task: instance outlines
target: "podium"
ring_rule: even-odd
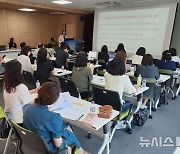
[[[84,47],[84,42],[86,41],[78,40],[69,40],[64,42],[71,48],[69,49],[76,51],[77,47],[80,47],[78,46],[83,47]]]

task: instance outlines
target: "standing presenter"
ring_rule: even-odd
[[[63,30],[61,35],[60,35],[58,40],[59,44],[60,44],[66,40],[66,38],[69,38],[66,36],[66,32],[67,31]]]

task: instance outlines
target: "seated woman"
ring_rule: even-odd
[[[4,58],[2,57],[0,57],[0,75],[4,74],[4,68],[2,62],[3,64]]]
[[[160,75],[157,67],[153,65],[155,64],[154,63],[153,58],[151,54],[145,54],[143,57],[141,64],[142,65],[138,65],[136,68],[135,75],[136,73],[138,77],[138,74],[142,74],[140,75],[144,78],[155,78],[156,80],[159,79]]]
[[[171,53],[172,59],[170,59],[176,63],[176,67],[177,65],[179,68],[180,64],[180,59],[178,55],[177,57],[177,52],[175,48],[170,48],[169,51]]]
[[[42,48],[40,48],[38,52],[37,59],[37,70],[35,75],[37,80],[39,80],[41,84],[45,82],[51,81],[49,80],[50,74],[53,74],[54,72],[54,68],[50,60],[49,59],[49,54],[47,50],[48,49]]]
[[[110,63],[109,61],[107,68],[107,72],[104,74],[105,78],[105,89],[111,90],[113,91],[117,91],[119,94],[122,106],[124,103],[128,103],[130,108],[130,103],[128,101],[124,101],[122,97],[123,96],[123,92],[125,92],[129,94],[135,93],[138,90],[135,90],[139,87],[137,85],[133,86],[128,75],[125,75],[125,65],[124,61],[120,58],[114,58]],[[121,110],[125,110],[124,108]]]
[[[51,151],[52,152],[56,152],[58,148],[63,148],[67,145],[69,145],[73,143],[76,145],[76,148],[80,149],[81,154],[83,151],[80,147],[82,146],[81,145],[74,134],[69,130],[66,128],[68,127],[63,124],[63,119],[59,113],[51,112],[47,109],[49,108],[56,102],[60,94],[60,89],[58,85],[52,82],[46,82],[48,83],[44,83],[38,91],[38,96],[35,100],[34,104],[28,104],[23,107],[23,126],[26,128],[43,137],[47,143]]]
[[[17,48],[17,44],[15,43],[14,38],[10,38],[9,45],[9,49],[11,49],[15,48],[16,49]]]
[[[69,56],[68,52],[69,54],[70,48],[68,45],[64,45],[62,48],[62,50],[58,50],[57,52],[56,61],[57,67],[60,68],[65,67],[63,68],[68,69],[68,64],[70,61]]]
[[[106,69],[106,65],[109,60],[109,58],[108,49],[106,45],[103,45],[101,49],[101,52],[98,53],[98,60],[100,65],[102,65],[102,68],[100,69]]]
[[[23,84],[24,81],[22,73],[21,65],[19,61],[13,60],[8,62],[7,62],[5,66],[5,72],[3,82],[3,95],[5,104],[5,108],[4,110],[5,112],[8,116],[11,119],[15,122],[19,124],[23,123],[23,113],[22,108],[25,104],[29,103],[34,99],[31,94],[38,91],[37,90],[37,89],[29,91],[26,85]]]
[[[171,52],[170,54],[168,50],[165,50],[162,54],[162,56],[161,60],[157,60],[155,64],[155,67],[156,65],[159,69],[163,69],[175,71],[176,69],[176,63],[173,61],[171,61]]]
[[[126,53],[126,51],[123,43],[119,43],[116,50],[115,49],[115,53],[119,51],[122,51]]]
[[[90,67],[90,63],[89,65],[88,60],[86,54],[83,52],[82,52],[77,55],[75,63],[75,67],[73,68],[72,75],[72,79],[74,82],[76,86],[79,90],[80,92],[89,91],[90,89],[90,83],[93,77],[93,67]]]
[[[20,54],[17,58],[17,60],[21,63],[22,67],[22,70],[25,71],[29,72],[33,74],[34,71],[30,61],[30,58],[29,57],[31,53],[31,49],[27,46],[24,46],[21,50]]]
[[[157,67],[153,65],[155,64],[154,63],[153,58],[151,54],[145,54],[143,57],[141,65],[139,65],[136,67],[135,76],[139,76],[140,73],[143,79],[144,78],[153,78],[157,80],[158,78],[159,80],[160,75]],[[144,108],[146,108],[146,104],[148,100],[149,99],[145,99],[143,104],[144,106]],[[145,91],[144,96],[146,96],[146,92]]]
[[[125,63],[126,73],[129,69],[130,71],[131,64],[127,64],[127,55],[124,51],[120,50],[121,51],[117,51],[115,55],[116,58],[121,58]]]
[[[132,64],[141,65],[142,59],[146,52],[146,49],[143,47],[141,47],[137,50],[136,55],[132,56]]]

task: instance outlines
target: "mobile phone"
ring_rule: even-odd
[[[3,55],[2,58],[5,58],[6,56],[7,55]]]

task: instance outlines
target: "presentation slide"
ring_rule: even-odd
[[[135,54],[138,48],[142,46],[146,48],[147,53],[150,53],[155,56],[160,56],[163,51],[169,48],[173,27],[176,9],[176,4],[172,4],[167,6],[161,6],[153,8],[145,8],[126,10],[96,11],[95,12],[95,18],[93,38],[93,51],[99,51],[103,45],[107,45],[110,52],[111,51],[115,51],[119,43],[123,43],[128,54]]]

